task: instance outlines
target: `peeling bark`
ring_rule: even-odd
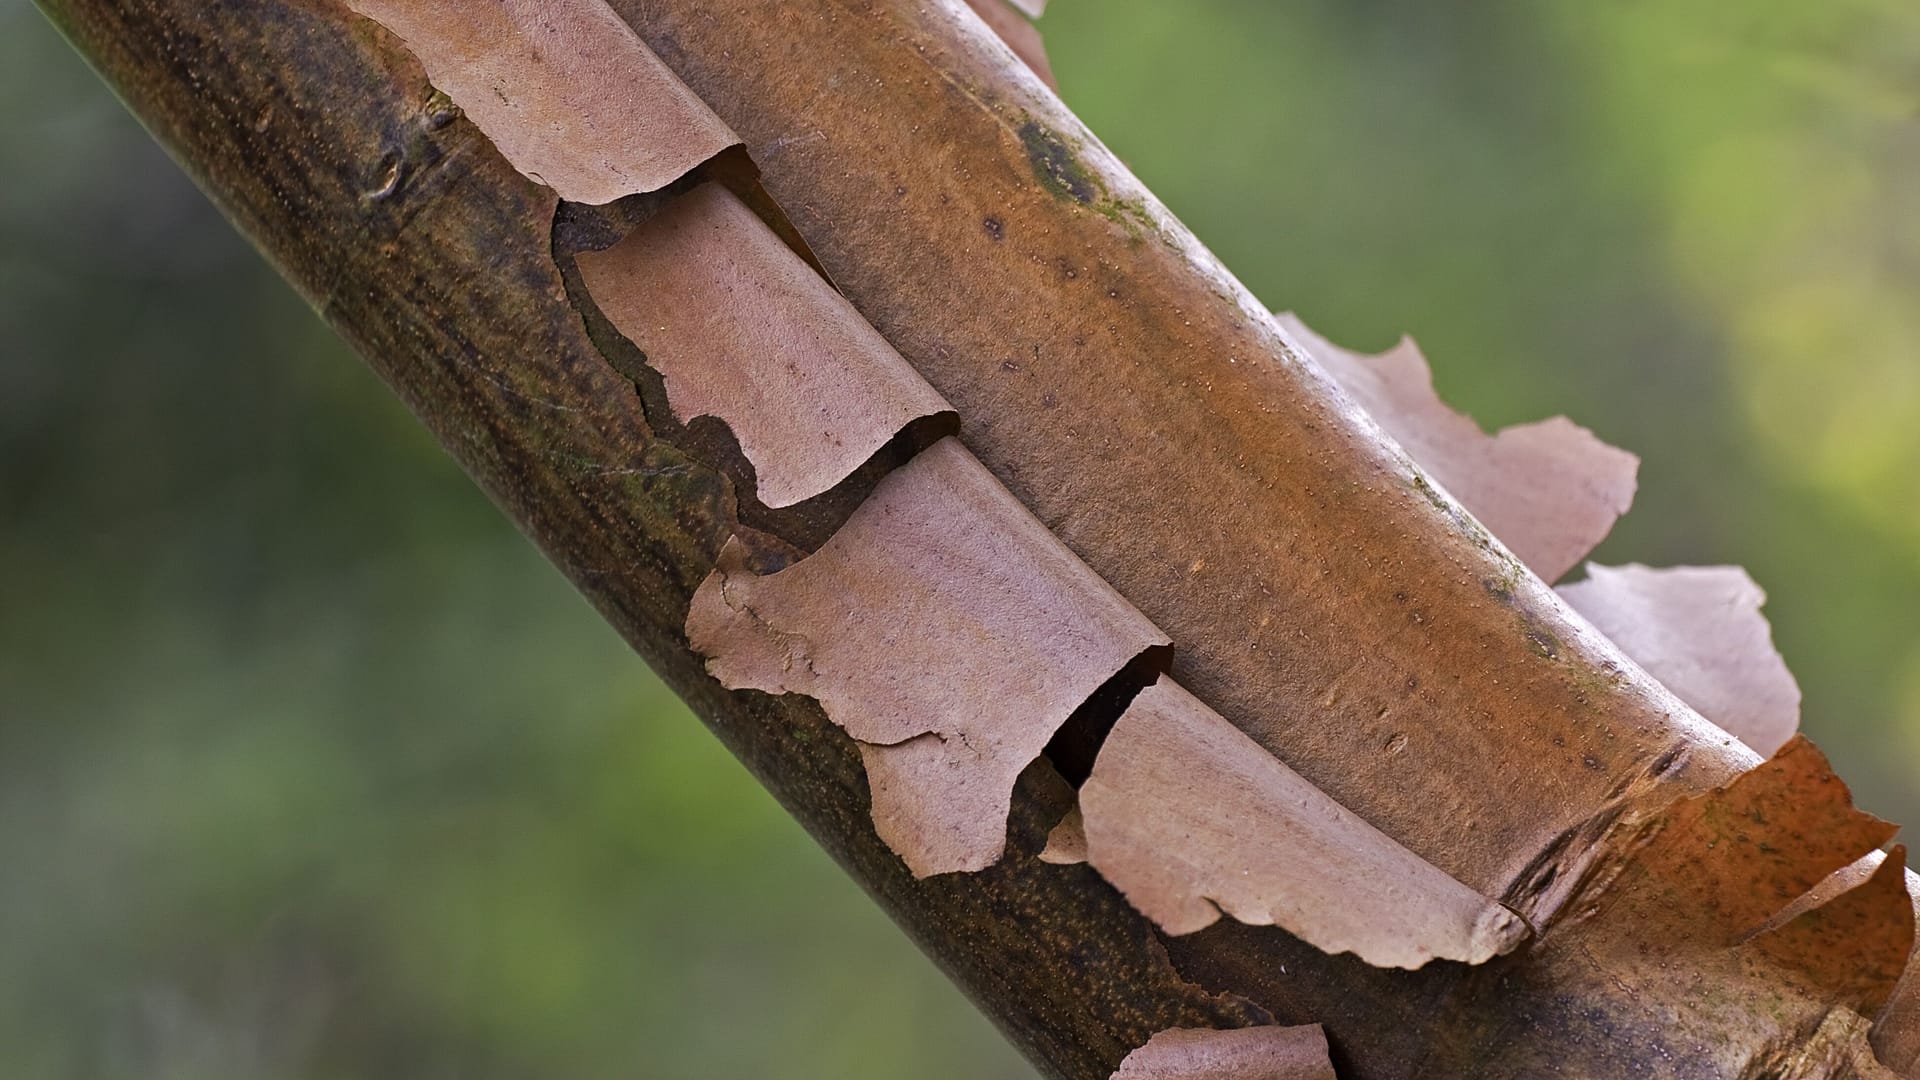
[[[1264,1026],[1226,1031],[1172,1029],[1159,1033],[1125,1059],[1111,1080],[1335,1080],[1323,1033],[1317,1026],[1285,1027]]]
[[[581,253],[576,260],[589,293],[615,326],[662,374],[671,409],[681,422],[714,415],[728,426],[754,470],[758,497],[770,508],[786,507],[817,497],[846,480],[900,433],[921,421],[923,430],[953,431],[957,421],[947,404],[828,283],[737,197],[718,184],[703,184],[668,202],[608,251]]]
[[[1415,969],[1436,958],[1479,964],[1516,948],[1528,933],[1520,918],[1442,874],[1318,791],[1183,689],[1164,679],[1142,691],[1114,727],[1080,795],[1080,814],[1065,822],[1041,859],[1062,864],[1074,849],[1169,934],[1184,935],[1206,928],[1225,914],[1248,924],[1279,926],[1328,953],[1351,952],[1375,966]]]
[[[1766,595],[1739,567],[1679,567],[1655,569],[1639,565],[1608,567],[1590,564],[1584,580],[1560,586],[1558,590],[1573,608],[1686,703],[1762,755],[1772,755],[1790,740],[1799,726],[1800,688],[1772,643],[1769,624],[1760,611]]]
[[[948,437],[891,474],[817,553],[775,574],[760,577],[747,570],[745,546],[731,545],[692,599],[686,630],[690,647],[708,658],[707,669],[728,688],[809,695],[860,744],[871,785],[875,827],[917,876],[982,869],[1001,857],[1014,782],[1082,703],[1143,653],[1165,651],[1168,639],[1049,533],[954,439]]]
[[[1615,521],[1629,509],[1636,487],[1637,457],[1605,443],[1564,417],[1509,427],[1489,436],[1470,418],[1451,409],[1436,395],[1427,359],[1412,338],[1404,338],[1386,354],[1364,355],[1333,345],[1290,312],[1278,317],[1284,327],[1368,414],[1431,476],[1434,483],[1455,499],[1539,577],[1553,583],[1576,565],[1607,535]]]
[[[770,582],[809,566],[905,468],[834,504],[843,520],[762,514],[750,470],[696,442],[568,286],[572,254],[555,241],[577,219],[609,247],[713,164],[600,174],[598,185],[554,186],[476,105],[464,115],[446,103],[459,76],[330,0],[43,0],[43,6],[252,237],[397,390],[458,459],[775,793],[1049,1075],[1095,1080],[1164,1029],[1320,1023],[1342,1076],[1845,1076],[1871,1071],[1866,1012],[1900,968],[1889,870],[1754,936],[1820,880],[1886,840],[1883,827],[1853,816],[1830,774],[1793,744],[1765,768],[1615,652],[1420,471],[958,1],[617,0],[610,10],[758,162],[768,205],[748,204],[840,288],[853,309],[958,413],[977,462],[1042,534],[1178,645],[1172,676],[1344,810],[1471,890],[1522,911],[1539,934],[1527,947],[1475,967],[1443,962],[1392,972],[1325,952],[1280,929],[1222,921],[1190,935],[1167,937],[1089,868],[1034,857],[1074,796],[1050,763],[1013,756],[1000,859],[975,873],[914,877],[874,829],[866,752],[960,727],[890,714],[887,742],[856,743],[809,697],[722,689],[682,634],[695,593],[733,540],[728,571]],[[1808,960],[1809,943],[1839,936],[1870,961],[1860,984]],[[566,25],[608,48],[632,46],[605,19]],[[617,84],[576,110],[631,119]],[[1704,842],[1715,821],[1739,819],[1738,843]],[[1026,718],[1051,732],[1059,701]]]
[[[435,87],[449,96],[519,171],[568,199],[597,205],[662,188],[740,141],[673,73],[602,0],[509,0],[451,8],[436,0],[351,0],[350,7],[399,35],[424,66]]]

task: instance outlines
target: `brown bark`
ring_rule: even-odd
[[[1474,890],[1504,902],[1533,923],[1537,945],[1477,967],[1439,962],[1409,973],[1324,954],[1277,929],[1222,922],[1188,937],[1166,938],[1087,866],[1056,866],[1034,858],[1073,793],[1046,761],[1027,769],[1016,791],[1006,857],[983,872],[916,879],[874,834],[859,752],[811,699],[720,689],[682,634],[692,594],[735,533],[813,551],[913,445],[903,439],[845,486],[783,510],[760,505],[744,458],[723,428],[675,421],[659,376],[585,298],[572,256],[623,231],[619,210],[566,203],[516,170],[439,92],[400,41],[335,0],[41,0],[55,20],[245,231],[412,407],[466,468],[798,818],[1048,1074],[1100,1078],[1162,1028],[1322,1023],[1342,1076],[1846,1076],[1866,1025],[1765,948],[1647,965],[1703,973],[1622,986],[1590,941],[1644,958],[1646,941],[1688,934],[1696,911],[1672,912],[1636,893],[1617,903],[1595,882],[1665,880],[1631,860],[1669,825],[1664,807],[1728,783],[1756,761],[1612,655],[1540,582],[1458,514],[1277,332],[1261,310],[956,0],[615,0],[614,8],[746,143],[771,194],[852,304],[958,412],[967,446],[1058,538],[1174,639],[1179,681],[1346,808]]]

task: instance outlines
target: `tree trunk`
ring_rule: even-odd
[[[1338,801],[1450,876],[1526,918],[1533,942],[1489,963],[1391,971],[1320,951],[1280,929],[1223,920],[1195,934],[1167,936],[1091,869],[1035,859],[1085,773],[1085,753],[1063,744],[1020,777],[1004,859],[983,871],[915,878],[875,833],[860,753],[811,698],[723,689],[683,633],[691,599],[731,536],[750,533],[799,552],[816,551],[913,445],[894,445],[850,484],[785,510],[761,505],[740,449],[711,427],[675,421],[658,374],[585,297],[573,255],[622,225],[616,214],[566,202],[520,172],[433,86],[403,43],[336,0],[40,0],[54,20],[241,228],[406,401],[457,459],[772,792],[1046,1074],[1096,1079],[1162,1028],[1323,1023],[1341,1076],[1840,1076],[1873,1069],[1862,1043],[1883,985],[1849,998],[1799,964],[1722,941],[1709,956],[1683,950],[1712,898],[1678,913],[1631,900],[1669,806],[1713,794],[1756,763],[1615,654],[1446,501],[1294,351],[1255,302],[956,0],[613,0],[613,8],[744,141],[770,194],[842,293],[957,411],[966,445],[1060,540],[1173,638],[1175,677]],[[1745,864],[1694,871],[1759,892],[1777,883]],[[1833,950],[1879,935],[1855,926]]]

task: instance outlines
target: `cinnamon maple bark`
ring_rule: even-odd
[[[761,506],[737,445],[675,421],[657,374],[584,297],[572,256],[618,239],[619,213],[572,205],[521,172],[445,98],[401,41],[335,0],[42,0],[43,6],[236,221],[406,401],[477,480],[799,819],[1048,1074],[1103,1078],[1157,1030],[1322,1023],[1342,1076],[1848,1075],[1866,1020],[1832,1011],[1763,955],[1719,973],[1712,1007],[1614,985],[1580,956],[1588,922],[1561,916],[1620,857],[1618,823],[1655,823],[1661,807],[1726,784],[1757,760],[1635,670],[1621,668],[1547,587],[1461,516],[1278,332],[1273,322],[956,0],[616,0],[614,9],[744,142],[778,204],[858,311],[957,409],[969,448],[1057,537],[1174,640],[1179,682],[1345,807],[1471,888],[1506,902],[1535,925],[1539,944],[1475,968],[1439,962],[1409,973],[1324,954],[1277,929],[1226,923],[1166,939],[1092,870],[1034,858],[1073,792],[1048,763],[1027,769],[1015,794],[1007,856],[983,872],[915,879],[875,835],[856,746],[807,698],[722,690],[682,634],[690,599],[730,536],[747,531],[802,552],[819,547],[872,486],[872,474],[794,509]],[[1687,931],[1687,913],[1595,940]]]

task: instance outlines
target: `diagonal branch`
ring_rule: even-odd
[[[693,594],[735,536],[774,563],[820,549],[880,481],[870,474],[783,507],[756,498],[756,449],[675,415],[659,373],[583,295],[576,254],[607,248],[652,210],[618,200],[573,202],[526,175],[471,121],[452,111],[408,45],[336,0],[43,0],[43,6],[238,223],[385,378],[477,480],[799,819],[1043,1069],[1059,1077],[1105,1077],[1162,1029],[1321,1023],[1344,1076],[1851,1075],[1869,1021],[1777,949],[1693,932],[1711,904],[1669,910],[1661,892],[1699,875],[1715,885],[1758,873],[1688,848],[1732,806],[1792,806],[1838,782],[1816,765],[1772,772],[1634,668],[1421,473],[961,3],[905,0],[618,0],[612,6],[651,51],[740,137],[762,174],[740,197],[766,195],[856,311],[956,411],[969,450],[1052,535],[1176,643],[1171,675],[1239,730],[1365,822],[1454,880],[1524,916],[1537,944],[1477,967],[1442,962],[1400,972],[1325,953],[1280,929],[1231,922],[1172,937],[1139,913],[1094,870],[1035,858],[1074,791],[1044,759],[1019,776],[1003,858],[978,872],[915,877],[875,833],[860,750],[811,698],[722,689],[683,634]],[[1804,884],[1865,853],[1821,848],[1770,880]],[[1669,963],[1619,964],[1651,943],[1676,948]],[[1886,924],[1885,885],[1861,908]]]

